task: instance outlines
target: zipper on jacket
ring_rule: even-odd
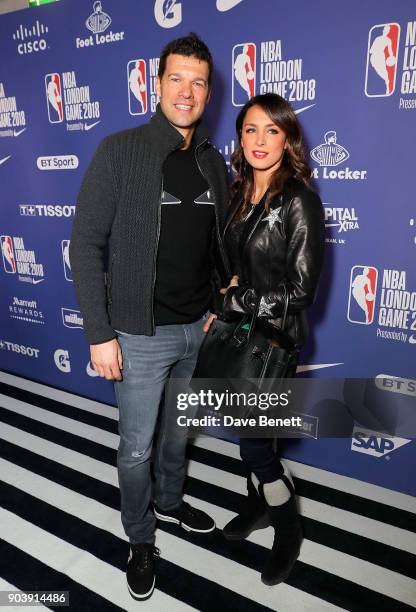
[[[155,329],[154,306],[154,296],[156,281],[156,269],[158,252],[158,248],[160,236],[161,222],[161,209],[163,194],[163,174],[161,186],[160,197],[158,208],[158,216],[157,231],[156,242],[153,261],[153,269],[152,298],[151,302],[152,322],[152,334],[155,335]]]
[[[217,208],[218,202],[215,206],[215,222],[218,245],[221,253],[224,267],[226,271],[231,278],[231,272],[228,267],[228,264],[223,247],[221,238]],[[201,146],[206,144],[208,141],[208,139],[203,139],[195,148],[195,157],[197,164],[199,170],[201,174],[206,181],[210,189],[215,193],[201,168],[200,163],[198,157],[198,150]]]

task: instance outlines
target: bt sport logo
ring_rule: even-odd
[[[249,99],[255,95],[256,87],[256,46],[254,42],[235,45],[232,50],[232,102],[235,107],[243,106]]]
[[[386,97],[392,95],[395,89],[397,70],[397,65],[400,31],[400,26],[396,23],[388,23],[373,26],[369,31],[367,57],[365,85],[365,93],[367,97]]]
[[[373,322],[375,313],[375,305],[377,286],[378,272],[376,267],[357,265],[352,267],[351,271],[349,292],[348,311],[347,317],[349,322],[360,324],[368,325]]]

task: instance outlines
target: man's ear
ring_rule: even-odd
[[[207,97],[206,104],[208,104],[210,100],[212,91],[212,89],[210,86]]]
[[[162,96],[161,95],[161,81],[159,75],[156,76],[155,85],[155,91],[158,97]]]

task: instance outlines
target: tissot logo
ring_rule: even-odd
[[[0,350],[5,350],[24,356],[38,358],[39,356],[40,350],[36,348],[26,346],[11,342],[7,340],[0,340]]]
[[[19,204],[19,211],[21,216],[29,217],[33,217],[37,216],[42,217],[49,217],[68,218],[74,216],[76,207],[73,205],[65,205],[43,204]]]
[[[159,26],[166,28],[171,28],[180,24],[182,20],[182,3],[176,0],[155,0],[154,9],[154,13],[155,19]]]

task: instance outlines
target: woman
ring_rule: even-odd
[[[226,318],[252,313],[259,302],[259,316],[265,318],[270,326],[270,339],[274,328],[280,328],[286,286],[290,298],[285,329],[299,349],[305,341],[307,332],[305,310],[313,302],[322,266],[324,241],[322,206],[319,196],[308,187],[310,172],[302,146],[301,127],[289,103],[275,93],[255,96],[243,107],[236,121],[239,146],[232,157],[236,175],[232,188],[234,193],[224,231],[224,242],[232,267],[233,277],[228,288],[223,290],[224,298],[223,312]],[[243,539],[256,529],[271,525],[275,528],[275,536],[272,550],[262,573],[262,581],[269,585],[280,583],[288,576],[299,554],[302,535],[293,486],[287,467],[283,466],[275,452],[273,439],[240,438],[240,453],[249,470],[247,485],[248,497],[240,514],[231,520],[224,529],[224,536],[230,540]]]

